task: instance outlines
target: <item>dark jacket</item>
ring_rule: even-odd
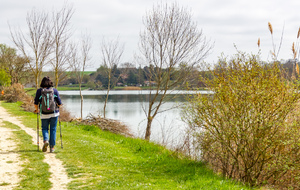
[[[36,95],[34,100],[34,104],[37,105],[39,105],[40,104],[42,100],[40,99],[41,95],[42,88],[41,88],[36,91]],[[53,88],[54,94],[55,95],[57,96],[54,96],[54,101],[55,101],[57,105],[61,105],[62,103],[58,93],[57,89]],[[59,111],[58,107],[56,107],[55,112],[56,113],[60,112]],[[48,114],[50,113],[46,113],[42,112],[42,114]]]

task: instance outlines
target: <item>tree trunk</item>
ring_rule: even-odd
[[[38,69],[37,68],[34,74],[35,74],[36,90],[37,89],[39,88],[39,84],[40,80],[39,81],[40,75],[40,73]]]
[[[110,90],[110,86],[111,76],[109,73],[109,77],[107,78],[109,78],[108,82],[108,86],[106,98],[104,103],[104,107],[103,112],[104,112],[103,115],[104,113],[104,118],[106,118],[106,113],[105,115],[106,110],[106,107],[109,95]]]
[[[83,96],[81,90],[81,85],[79,85],[80,92],[81,102],[81,113],[80,111],[81,115],[81,120],[83,117]]]
[[[36,85],[36,89],[38,89],[38,77],[35,78],[36,82],[35,80]]]
[[[151,131],[151,127],[153,119],[153,118],[149,115],[147,119],[147,124],[145,136],[145,140],[149,141],[150,139]]]
[[[106,113],[105,115],[106,111],[106,107],[109,95],[109,90],[108,88],[107,92],[104,104],[104,106],[103,113],[105,119],[106,117]]]
[[[57,89],[59,81],[58,71],[56,69],[55,74],[55,88]]]

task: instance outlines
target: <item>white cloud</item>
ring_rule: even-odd
[[[296,0],[288,0],[284,1],[278,0],[222,0],[178,0],[177,3],[191,10],[193,18],[206,36],[216,43],[213,53],[206,60],[210,62],[216,62],[219,55],[223,52],[230,55],[236,53],[233,44],[235,44],[243,51],[256,53],[258,49],[256,44],[258,38],[261,38],[261,45],[264,60],[268,57],[268,53],[272,47],[271,37],[267,27],[268,21],[272,23],[274,30],[274,40],[278,48],[280,40],[282,27],[285,26],[284,39],[280,55],[280,58],[288,59],[291,56],[290,49],[292,42],[295,41],[299,26],[299,21],[298,10],[300,7],[300,1]],[[153,4],[164,2],[175,2],[171,0],[158,1],[154,0],[93,0],[69,0],[68,3],[73,4],[75,12],[72,21],[72,28],[76,30],[74,36],[79,37],[82,31],[88,30],[91,34],[93,41],[93,54],[95,64],[94,69],[99,66],[99,45],[102,37],[113,38],[120,37],[120,41],[125,43],[125,49],[123,61],[133,61],[133,53],[138,50],[139,31],[143,29],[142,18],[148,10],[152,9]],[[12,0],[8,1],[4,0],[0,0],[1,4],[0,9],[0,43],[5,43],[11,46],[14,46],[9,39],[10,36],[7,21],[13,26],[19,26],[23,29],[26,29],[26,14],[34,7],[40,10],[44,10],[51,11],[53,8],[58,9],[64,4],[64,1],[58,0],[30,0],[26,1]]]

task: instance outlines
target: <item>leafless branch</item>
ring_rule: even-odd
[[[113,77],[120,62],[121,57],[124,51],[124,44],[120,44],[119,39],[118,37],[116,40],[108,41],[106,41],[105,38],[103,38],[101,44],[102,63],[104,66],[106,70],[106,73],[108,77],[108,85],[106,97],[104,104],[103,113],[105,119],[105,112],[111,86],[112,78]],[[116,82],[119,80],[117,79],[115,82]],[[120,74],[119,77],[121,76]]]
[[[42,72],[43,68],[48,62],[49,55],[52,53],[53,42],[52,37],[53,28],[52,28],[47,14],[43,12],[39,12],[33,8],[32,11],[27,13],[26,20],[28,29],[28,33],[26,36],[25,32],[19,29],[18,30],[14,30],[9,26],[12,39],[18,50],[20,50],[24,56],[27,60],[31,60],[30,64],[30,68],[35,77],[36,88],[38,87],[40,75]]]
[[[174,3],[171,5],[160,5],[154,6],[152,10],[147,13],[143,21],[145,29],[140,35],[140,50],[143,57],[143,62],[149,65],[148,80],[157,82],[155,88],[154,86],[155,93],[150,95],[149,102],[149,107],[147,113],[147,125],[145,139],[149,140],[152,120],[157,114],[169,91],[182,85],[186,80],[193,69],[193,67],[200,63],[208,54],[212,47],[203,34],[201,29],[199,30],[196,23],[192,21],[190,11],[185,8],[181,8],[178,4]],[[153,102],[159,102],[156,104]]]

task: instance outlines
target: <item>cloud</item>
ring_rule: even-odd
[[[215,42],[215,46],[212,53],[206,60],[209,62],[216,62],[219,55],[223,52],[229,55],[235,53],[234,43],[243,51],[252,52],[257,52],[257,39],[261,37],[262,51],[263,59],[268,57],[269,52],[272,48],[272,40],[267,26],[268,22],[272,23],[274,30],[274,41],[277,47],[279,46],[283,25],[284,27],[284,39],[281,49],[280,58],[288,59],[291,56],[290,49],[292,42],[295,41],[299,26],[299,21],[298,10],[300,6],[300,1],[296,0],[288,0],[284,1],[278,0],[222,0],[176,0],[178,4],[190,10],[193,19],[203,31],[205,36]],[[83,1],[77,0],[70,0],[66,3],[73,5],[75,12],[71,22],[74,30],[74,38],[79,38],[82,32],[88,30],[93,40],[93,45],[94,69],[100,65],[99,61],[100,41],[103,36],[113,39],[119,37],[121,42],[125,43],[125,49],[123,60],[133,62],[133,53],[138,51],[139,34],[143,27],[142,19],[148,10],[158,3],[176,2],[172,0],[165,0],[161,1],[153,0],[87,0]],[[13,47],[15,47],[9,39],[10,35],[7,20],[14,27],[20,26],[21,30],[26,30],[26,16],[27,12],[34,8],[51,12],[52,10],[61,8],[65,2],[60,0],[30,0],[26,1],[12,0],[9,1],[1,0],[0,13],[0,43],[5,43]]]

